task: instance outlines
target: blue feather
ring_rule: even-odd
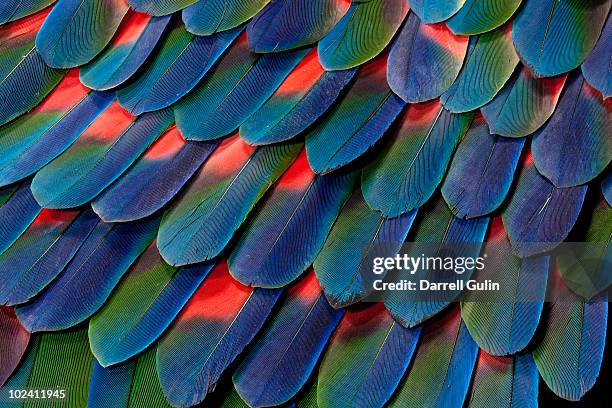
[[[322,247],[329,232],[352,188],[356,177],[353,173],[305,177],[310,171],[304,154],[297,160],[278,181],[256,214],[245,227],[242,238],[238,242],[228,261],[231,275],[244,284],[251,286],[276,288],[285,286],[294,280],[308,268]]]
[[[249,51],[246,36],[244,33],[214,68],[210,76],[192,93],[175,106],[177,126],[189,140],[210,140],[225,136],[233,132],[273,94],[286,77],[307,53],[308,49],[283,53],[265,54],[254,54]]]
[[[0,286],[0,304],[7,304],[12,305],[27,302],[49,284],[64,268],[70,261],[97,224],[99,220],[91,210],[87,210],[78,216],[72,212],[51,212],[47,210],[43,210],[40,215],[15,244],[0,256],[0,272],[2,279]]]
[[[123,173],[172,123],[173,119],[172,110],[166,110],[145,114],[139,117],[110,141],[96,142],[97,134],[85,135],[78,140],[65,152],[38,172],[32,182],[32,193],[41,205],[48,208],[68,208],[80,206],[93,199]],[[87,150],[96,149],[92,152]]]
[[[606,98],[612,96],[612,66],[609,61],[612,60],[612,19],[609,15],[607,21],[596,45],[582,65],[581,67],[583,75],[590,85],[599,90]]]
[[[142,157],[116,181],[95,199],[92,203],[92,208],[105,222],[121,222],[132,221],[146,217],[161,209],[175,196],[213,151],[217,146],[218,142],[185,142],[177,129],[173,127],[144,153]]]
[[[22,18],[30,15],[48,6],[54,2],[54,0],[29,0],[25,1],[21,0],[6,0],[0,4],[0,24],[5,24]]]
[[[240,28],[206,37],[198,37],[187,32],[182,25],[176,25],[165,37],[160,45],[160,49],[154,57],[146,70],[132,82],[124,88],[118,91],[118,100],[125,108],[134,114],[138,115],[145,112],[161,109],[171,105],[190,92],[211,69],[223,53],[238,36],[242,30]]]
[[[238,27],[259,12],[270,0],[250,0],[246,2],[242,0],[208,0],[206,1],[199,1],[182,10],[182,19],[188,31],[194,34],[204,36],[208,36],[215,33]]]
[[[558,187],[570,187],[583,184],[591,180],[603,172],[612,160],[612,137],[610,137],[610,129],[612,125],[612,104],[605,102],[600,94],[585,81],[580,72],[576,71],[568,80],[556,110],[551,118],[534,136],[532,144],[533,160],[538,171],[550,180]]]
[[[412,11],[419,16],[419,18],[428,24],[440,22],[446,20],[458,12],[466,0],[410,0],[409,3]]]
[[[505,138],[490,133],[488,126],[482,117],[478,117],[460,144],[453,158],[442,188],[442,193],[447,203],[457,217],[462,218],[473,218],[486,215],[494,211],[501,206],[508,194],[523,147],[525,138]]]
[[[97,360],[94,360],[89,387],[87,406],[90,408],[119,407],[127,407],[130,400],[130,394],[136,362],[134,361],[111,368],[105,368],[99,364]]]
[[[130,38],[126,43],[119,32],[117,39],[117,44],[113,44],[93,61],[81,69],[80,78],[85,85],[93,89],[103,90],[110,89],[122,84],[135,74],[153,51],[170,20],[170,17],[155,17],[151,18],[147,16],[151,20],[146,20],[144,26],[140,28],[135,39]],[[129,35],[134,35],[128,31],[133,29],[132,25],[143,24],[139,22],[145,17],[141,14],[131,14],[132,19],[124,23]]]
[[[583,204],[587,189],[587,185],[568,188],[557,188],[549,181],[545,177],[541,176],[532,164],[527,164],[519,176],[518,184],[508,204],[503,213],[503,221],[515,253],[521,257],[525,257],[551,250],[567,237],[577,219]]]
[[[360,189],[356,189],[351,198],[343,208],[313,265],[318,279],[330,303],[335,307],[344,307],[359,301],[371,292],[374,279],[380,279],[371,274],[372,257],[377,256],[395,256],[398,252],[406,237],[416,215],[416,211],[412,211],[395,218],[388,218],[379,212],[369,208],[363,198]]]
[[[199,0],[127,0],[130,6],[135,9],[151,15],[158,16],[171,14],[184,8],[194,3]]]
[[[334,310],[327,302],[312,272],[288,291],[287,295],[279,310],[256,343],[251,347],[246,357],[233,375],[233,382],[240,396],[251,406],[274,406],[282,404],[293,398],[304,385],[310,376],[329,339],[343,315],[343,310]]]
[[[0,254],[10,247],[28,227],[41,211],[41,208],[32,195],[30,188],[30,182],[26,182],[15,190],[9,188],[10,194],[10,198],[0,206]]]
[[[30,331],[39,331],[60,330],[72,327],[85,320],[101,307],[117,283],[136,259],[153,240],[159,224],[159,218],[154,218],[147,221],[127,224],[109,224],[99,223],[79,249],[70,263],[54,281],[30,303],[17,308],[18,317]]]

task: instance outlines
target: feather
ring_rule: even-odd
[[[112,93],[98,92],[92,92],[80,83],[78,71],[69,71],[56,88],[32,111],[0,128],[0,185],[6,185],[30,176],[67,149],[101,112],[109,106],[114,97]]]
[[[390,404],[391,407],[458,407],[462,406],[468,391],[473,369],[477,358],[478,348],[461,319],[458,308],[455,308],[442,318],[424,327],[421,341],[414,356],[414,361],[404,380]]]
[[[64,211],[43,209],[30,226],[12,246],[0,256],[0,274],[2,278],[0,285],[0,304],[6,304],[13,305],[27,302],[47,286],[67,265],[97,224],[98,219],[91,210],[87,210],[80,214],[76,211]]]
[[[343,315],[343,311],[334,310],[327,302],[313,272],[310,273],[288,290],[287,295],[278,312],[233,375],[233,382],[240,396],[252,407],[276,406],[289,401],[303,387],[310,376],[331,335]]]
[[[486,215],[494,211],[501,206],[508,194],[523,147],[525,138],[512,139],[490,134],[489,127],[480,115],[475,119],[465,137],[461,142],[455,153],[441,191],[445,200],[455,215],[460,218],[472,218]]]
[[[53,400],[67,407],[87,407],[87,399],[90,377],[93,366],[93,357],[89,351],[86,329],[59,333],[49,333],[33,336],[31,344],[25,357],[15,373],[0,391],[0,404],[4,407],[10,407],[27,405],[20,399],[16,405],[14,398],[10,400],[8,390],[37,390],[41,393],[47,390],[53,390],[58,399]],[[66,397],[59,399],[60,390],[64,390]],[[37,399],[36,404],[45,405],[42,399]]]
[[[476,271],[472,279],[479,283],[488,281],[500,283],[501,292],[496,293],[493,301],[488,293],[468,292],[463,295],[461,306],[461,315],[470,333],[481,349],[492,355],[506,355],[515,353],[524,349],[532,339],[540,320],[547,284],[549,261],[548,256],[529,258],[522,260],[513,255],[501,219],[498,217],[493,220],[490,233],[483,250],[487,257],[484,269]]]
[[[234,386],[231,386],[229,391],[223,400],[222,405],[221,403],[221,408],[250,408],[242,399],[236,390]]]
[[[481,351],[478,357],[469,401],[467,407],[472,408],[481,408],[496,407],[500,408],[525,407],[538,407],[538,384],[539,378],[537,368],[530,354],[507,357],[497,357],[491,356]]]
[[[599,374],[603,358],[605,342],[608,307],[607,293],[603,293],[587,301],[565,288],[561,296],[551,295],[555,298],[562,296],[563,298],[550,303],[543,331],[543,337],[541,341],[533,351],[533,357],[541,377],[551,390],[560,397],[572,401],[578,401],[594,384]],[[565,287],[557,275],[557,280],[560,288]]]
[[[524,4],[513,22],[512,35],[515,47],[523,62],[538,76],[553,76],[567,72],[579,66],[585,59],[593,48],[601,32],[612,3],[610,0],[524,0]]]
[[[415,13],[410,13],[406,22],[394,42],[389,54],[387,78],[391,89],[398,95],[407,102],[414,103],[427,101],[439,97],[451,86],[456,79],[462,66],[467,50],[469,37],[454,35],[443,23],[428,25],[421,22]]]
[[[169,209],[164,214],[158,237],[158,247],[162,256],[169,264],[177,266],[204,261],[214,258],[224,249],[236,230],[244,221],[249,213],[265,192],[294,160],[301,149],[302,144],[278,145],[256,149],[245,144],[237,135],[224,140],[202,167],[195,178]]]
[[[155,18],[141,13],[133,12],[128,14],[118,32],[107,49],[89,64],[82,68],[80,75],[81,81],[87,86],[94,89],[103,90],[110,89],[122,84],[130,78],[140,68],[156,46],[170,20],[170,17]]]
[[[504,224],[514,251],[519,257],[525,257],[545,252],[554,248],[565,239],[576,222],[586,194],[587,186],[582,186],[566,188],[558,188],[538,173],[532,163],[528,162],[521,171],[516,188],[513,193],[509,202],[502,215]]]
[[[444,257],[448,253],[463,257],[478,257],[486,232],[489,220],[487,217],[465,220],[455,217],[441,198],[437,198],[420,210],[421,216],[415,220],[406,241],[409,245],[402,252],[414,258],[426,257]],[[395,319],[405,327],[413,327],[435,315],[456,299],[460,294],[460,290],[449,289],[439,293],[432,291],[399,292],[386,294],[385,304]],[[416,274],[402,273],[392,279],[393,282],[403,279],[414,282],[422,279],[431,282],[442,283],[446,282],[467,281],[475,269],[466,267],[462,274],[457,274],[454,270],[447,273],[434,267],[430,269],[420,268]]]
[[[0,333],[3,333],[0,337],[0,360],[2,363],[0,366],[0,386],[1,388],[17,367],[23,356],[29,343],[30,333],[24,328],[16,317],[14,309],[10,307],[0,307]]]
[[[170,408],[161,389],[156,372],[155,349],[151,349],[136,359],[124,364],[104,369],[95,359],[91,377],[87,404],[87,408],[106,408],[110,407],[121,408]]]
[[[345,95],[315,127],[306,134],[306,149],[309,162],[315,173],[327,173],[349,163],[362,155],[378,141],[400,113],[406,104],[389,89],[386,79],[386,59],[380,58],[360,69],[357,79],[347,90]]]
[[[69,68],[82,65],[92,60],[104,49],[116,32],[129,7],[125,0],[59,0],[48,16],[36,37],[36,48],[48,66],[59,68]]]
[[[612,94],[612,67],[609,62],[612,58],[612,18],[608,17],[607,21],[599,38],[599,40],[582,65],[581,69],[584,76],[591,86],[597,89],[603,94],[604,98],[609,98]]]
[[[242,237],[237,243],[228,261],[231,275],[242,283],[249,286],[276,288],[282,287],[293,281],[311,265],[324,243],[326,238],[344,203],[352,190],[356,178],[354,173],[317,176],[310,169],[304,151],[279,179],[254,215],[246,225]]]
[[[152,243],[124,277],[103,307],[93,316],[89,323],[89,336],[92,352],[103,367],[126,361],[139,353],[155,342],[172,322],[202,282],[212,268],[213,264],[208,264],[178,269],[165,263],[159,254],[156,245]]]
[[[211,73],[196,90],[176,105],[175,110],[177,125],[187,139],[198,140],[210,140],[225,136],[233,132],[273,94],[287,76],[306,55],[309,49],[304,49],[285,53],[263,54],[254,54],[249,51],[246,33],[243,33],[213,69]]]
[[[318,45],[319,58],[323,67],[329,71],[347,69],[358,66],[372,59],[382,52],[389,43],[403,21],[408,12],[409,7],[405,0],[373,0],[366,2],[358,1],[352,2],[347,12],[326,36],[322,38]]]
[[[223,53],[238,36],[242,29],[233,30],[207,37],[198,37],[188,33],[182,25],[177,24],[165,35],[159,45],[159,49],[143,72],[125,87],[118,91],[118,100],[125,108],[134,114],[138,115],[144,112],[152,111],[168,107],[190,92],[211,69]]]
[[[601,186],[602,192],[609,206],[612,207],[612,173],[609,173],[603,180]]]
[[[567,74],[550,78],[536,78],[528,68],[521,66],[493,100],[480,109],[493,134],[510,137],[521,137],[529,135],[541,127],[550,117],[555,109],[566,80]]]
[[[446,20],[455,14],[462,7],[466,0],[409,0],[410,6],[412,11],[419,16],[422,21],[427,24],[436,23]]]
[[[85,204],[94,198],[122,174],[172,123],[173,118],[171,110],[148,113],[136,118],[131,115],[115,102],[86,130],[72,146],[37,173],[32,182],[32,191],[34,196],[41,205],[48,208],[70,208]]]
[[[240,136],[250,144],[259,145],[275,143],[291,139],[307,129],[329,110],[355,75],[356,69],[328,72],[323,70],[318,59],[316,49],[312,49],[287,77],[270,98],[240,126]]]
[[[84,321],[101,307],[117,283],[136,259],[153,240],[159,223],[159,218],[142,222],[127,224],[105,224],[100,222],[81,246],[70,263],[54,281],[31,302],[17,308],[17,315],[26,328],[31,331],[39,331],[60,330],[72,327]]]
[[[127,0],[130,6],[136,10],[145,13],[155,16],[161,16],[171,14],[177,11],[179,11],[193,4],[199,0]]]
[[[253,339],[269,315],[281,292],[277,290],[253,289],[241,285],[229,275],[226,262],[222,261],[211,273],[187,304],[169,331],[160,341],[157,351],[157,367],[162,388],[169,402],[174,406],[190,406],[201,402],[208,392],[212,391],[222,373]]]
[[[41,212],[41,208],[32,195],[29,182],[26,182],[18,188],[6,188],[1,191],[8,190],[10,197],[0,207],[0,255],[15,242]]]
[[[341,321],[331,340],[320,367],[317,389],[317,401],[320,408],[336,407],[340,400],[349,407],[382,407],[393,394],[412,359],[421,332],[420,328],[410,329],[405,328],[396,323],[386,311],[380,302],[360,309],[348,310]]]
[[[464,35],[472,35],[481,34],[497,28],[507,22],[519,7],[522,0],[489,0],[485,1],[475,0],[466,0],[460,10],[445,23],[454,33]]]
[[[35,37],[50,10],[44,10],[33,15],[4,26],[0,26],[0,125],[5,124],[36,106],[59,82],[65,71],[48,67],[45,63],[35,47]]]
[[[390,134],[391,142],[382,147],[378,156],[364,168],[362,175],[362,188],[365,200],[371,208],[378,210],[390,218],[416,209],[428,201],[441,182],[456,146],[467,130],[473,118],[473,114],[453,114],[443,108],[439,101],[410,105],[399,119],[400,126]]]
[[[550,180],[558,187],[570,187],[583,184],[598,176],[608,165],[612,160],[612,138],[609,131],[612,126],[612,100],[603,100],[602,95],[588,84],[580,74],[576,73],[568,80],[568,84],[561,96],[558,107],[552,117],[534,136],[532,144],[532,150],[534,163],[539,172]]]
[[[187,30],[192,33],[197,35],[206,36],[219,32],[231,29],[239,26],[258,13],[270,0],[252,0],[246,1],[240,0],[206,0],[199,1],[182,10],[182,18]]]
[[[96,198],[92,203],[92,208],[105,222],[120,222],[133,221],[151,215],[166,205],[179,191],[210,155],[218,144],[217,142],[199,142],[185,141],[177,128],[173,126],[146,150],[141,158],[116,181]]]
[[[361,191],[358,187],[342,210],[314,263],[314,269],[325,294],[331,305],[337,308],[344,307],[362,300],[372,290],[373,278],[370,269],[373,256],[383,256],[395,256],[398,252],[406,237],[417,212],[412,211],[395,218],[388,218],[379,212],[369,208],[363,198]]]
[[[465,62],[463,67],[457,79],[441,97],[442,102],[447,109],[453,112],[466,112],[480,107],[490,102],[510,78],[519,61],[518,55],[514,49],[510,35],[510,24],[495,31],[471,37]]]
[[[30,0],[26,1],[20,0],[5,0],[0,6],[0,24],[5,24],[31,15],[43,9],[52,4],[56,0]]]
[[[315,43],[325,36],[336,24],[347,11],[350,3],[345,0],[272,0],[261,12],[257,14],[249,24],[247,30],[250,49],[255,52],[274,52],[290,50]]]

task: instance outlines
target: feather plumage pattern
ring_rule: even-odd
[[[35,36],[50,10],[44,10],[33,15],[4,26],[0,26],[0,125],[8,122],[34,107],[57,85],[62,78],[64,71],[47,66],[35,46]]]
[[[568,290],[559,301],[551,303],[547,313],[548,317],[545,324],[543,339],[533,351],[533,357],[541,377],[553,392],[563,398],[572,401],[577,401],[593,386],[598,376],[602,362],[605,342],[608,310],[608,301],[606,292],[587,301]]]
[[[157,367],[162,388],[169,402],[175,406],[190,406],[201,402],[208,392],[212,391],[222,373],[252,340],[263,325],[280,295],[281,290],[253,289],[242,285],[229,275],[226,262],[222,260],[207,278],[187,304],[173,325],[162,339],[157,350]]]
[[[390,316],[381,303],[377,303],[346,312],[331,340],[322,361],[318,378],[317,403],[321,408],[334,407],[341,401],[348,406],[359,407],[382,407],[393,394],[410,363],[421,333],[421,328],[408,329],[401,326]]]
[[[293,49],[315,43],[326,35],[335,25],[348,9],[349,3],[344,0],[272,0],[261,12],[257,14],[249,24],[247,30],[250,48],[255,52],[275,52]]]
[[[519,61],[518,55],[513,47],[510,30],[510,25],[506,25],[497,30],[470,38],[466,59],[457,79],[441,97],[444,106],[452,112],[466,112],[480,107],[491,101],[504,85],[509,80]]]
[[[7,0],[0,5],[0,24],[5,24],[22,18],[33,14],[52,4],[56,0],[30,0],[26,1],[20,0]]]
[[[454,33],[464,35],[472,35],[481,34],[492,30],[506,23],[521,5],[522,0],[466,0],[460,10],[445,23]]]
[[[213,151],[217,146],[218,142],[195,142],[185,141],[176,127],[172,126],[169,130],[147,149],[141,158],[117,180],[92,202],[92,208],[105,222],[121,222],[132,221],[146,217],[153,214],[162,208],[175,196]]]
[[[412,11],[419,16],[419,18],[427,24],[438,23],[448,19],[460,10],[466,0],[409,0],[408,2]]]
[[[196,90],[175,106],[175,114],[178,128],[189,140],[212,140],[232,133],[272,95],[287,76],[308,53],[308,49],[270,54],[255,54],[248,50],[247,36],[243,33],[213,69],[210,76],[201,83]]]
[[[36,37],[36,48],[48,66],[59,68],[70,68],[82,65],[90,61],[98,55],[110,41],[117,30],[122,20],[129,10],[129,6],[125,0],[59,0],[57,5],[52,10]]]
[[[311,265],[324,243],[327,236],[343,205],[352,190],[356,178],[354,173],[342,174],[316,175],[311,172],[304,150],[275,184],[255,214],[245,226],[242,237],[237,243],[228,261],[231,275],[242,283],[249,286],[276,288],[285,286],[293,281]]]
[[[521,257],[525,257],[545,252],[554,248],[567,237],[577,219],[585,197],[588,186],[582,186],[566,188],[557,188],[543,176],[539,174],[532,162],[528,161],[519,175],[518,183],[502,215],[504,224],[515,253]]]
[[[252,209],[266,191],[295,159],[302,148],[301,144],[276,145],[256,149],[244,143],[237,135],[224,140],[202,167],[194,179],[173,205],[164,214],[158,237],[158,247],[166,262],[177,266],[204,261],[214,258],[221,252]]]
[[[240,126],[240,136],[249,143],[255,145],[261,145],[281,142],[293,138],[309,127],[330,109],[342,92],[348,85],[355,75],[356,69],[329,72],[324,71],[318,60],[316,49],[312,49],[287,77],[270,98]]]
[[[275,406],[286,402],[293,398],[304,385],[312,372],[329,339],[343,315],[343,310],[334,310],[327,302],[312,271],[288,291],[279,311],[233,375],[233,381],[240,396],[252,407]]]
[[[459,145],[455,153],[441,190],[445,200],[456,216],[460,218],[471,218],[480,217],[491,213],[501,206],[508,194],[523,147],[525,138],[507,138],[491,134],[487,124],[479,114],[474,120],[470,129]]]
[[[261,10],[270,0],[252,0],[248,1],[238,0],[201,0],[182,10],[182,19],[188,31],[194,34],[204,36],[211,35],[217,32],[228,30],[237,27],[247,21]]]
[[[32,191],[34,196],[41,205],[48,208],[68,208],[80,206],[92,200],[123,173],[173,122],[172,110],[168,109],[144,114],[136,118],[131,115],[115,102],[79,138],[72,146],[37,173],[32,182]]]
[[[477,358],[478,348],[461,319],[457,307],[442,318],[425,326],[422,331],[422,338],[416,350],[413,363],[390,404],[394,407],[412,407],[416,408],[448,406],[457,407],[462,406],[467,394],[472,374]]]
[[[466,220],[455,217],[441,197],[435,199],[419,210],[421,215],[415,220],[408,236],[407,242],[418,244],[412,247],[408,247],[406,252],[414,257],[422,256],[425,250],[429,256],[443,256],[448,251],[465,256],[478,257],[487,229],[489,221],[488,217],[477,218]],[[414,327],[440,312],[460,295],[459,291],[449,289],[444,291],[444,296],[440,296],[435,292],[415,292],[415,296],[408,292],[404,293],[400,292],[387,294],[385,300],[385,305],[396,320],[406,327]],[[440,270],[423,268],[418,271],[418,279],[441,282],[449,281],[449,276],[444,276]],[[458,275],[453,272],[451,276],[453,282],[459,279],[467,282],[474,270],[466,268],[463,274]],[[416,280],[415,275],[407,274],[402,274],[397,277],[408,280]]]
[[[181,24],[175,24],[158,45],[159,49],[145,71],[132,82],[117,92],[119,102],[128,110],[134,114],[138,115],[144,112],[152,111],[168,107],[190,92],[211,69],[223,53],[238,36],[242,30],[240,28],[206,37],[195,36],[187,31]]]
[[[199,0],[127,0],[130,6],[139,11],[145,13],[155,16],[161,16],[168,15],[181,10],[197,2]]]
[[[405,239],[416,215],[416,211],[408,212],[398,217],[388,218],[379,212],[369,208],[364,200],[360,189],[356,188],[355,192],[343,208],[313,265],[317,277],[329,302],[336,308],[344,307],[357,302],[364,298],[371,291],[373,282],[369,269],[374,255],[394,256],[399,250]]]
[[[165,263],[159,254],[156,245],[152,243],[124,277],[116,289],[105,304],[91,319],[89,325],[89,336],[92,352],[103,367],[123,362],[136,355],[156,341],[172,322],[211,270],[214,264],[205,264],[182,268],[175,268]]]
[[[316,173],[327,173],[351,162],[365,153],[377,142],[382,138],[385,132],[392,124],[405,106],[405,102],[391,91],[386,80],[386,62],[384,58],[379,58],[360,69],[357,80],[346,90],[345,95],[313,129],[307,132],[306,139],[306,149],[309,163]]]
[[[480,350],[475,370],[471,393],[469,398],[468,407],[472,408],[503,407],[509,408],[519,406],[530,407],[538,405],[538,383],[539,377],[537,368],[530,354],[518,355],[511,357],[494,357]]]
[[[52,92],[34,109],[30,112],[0,128],[0,185],[7,185],[30,176],[67,149],[101,112],[109,106],[115,96],[111,93],[101,92],[92,92],[80,83],[77,71],[70,71]]]
[[[541,127],[553,114],[565,83],[567,75],[545,78],[536,78],[528,68],[521,66],[507,83],[491,102],[482,107],[481,111],[490,128],[492,133],[508,137],[521,137],[529,135]]]
[[[76,330],[59,333],[48,333],[32,336],[31,343],[24,360],[15,373],[0,391],[0,404],[5,407],[18,407],[23,406],[23,401],[19,401],[16,405],[14,399],[9,398],[8,389],[37,389],[41,390],[56,389],[58,384],[71,390],[61,402],[67,406],[83,407],[87,405],[90,377],[93,366],[93,357],[89,350],[86,330]]]
[[[76,211],[64,211],[43,209],[30,226],[13,245],[0,256],[0,275],[2,279],[0,286],[0,304],[14,305],[27,302],[47,286],[67,265],[95,227],[99,220],[91,210],[87,210],[80,214]]]
[[[500,216],[493,220],[487,241],[482,252],[488,256],[486,267],[480,271],[476,271],[472,278],[478,282],[484,282],[488,279],[499,283],[502,290],[495,302],[485,302],[472,292],[463,297],[461,305],[461,315],[472,337],[486,353],[498,356],[513,354],[523,350],[531,340],[539,324],[548,280],[549,257],[545,256],[520,259],[513,255]]]
[[[0,306],[0,332],[3,334],[0,337],[0,360],[2,364],[0,367],[0,387],[4,384],[16,368],[25,352],[29,342],[30,334],[21,324],[17,318],[13,308]]]
[[[394,41],[389,54],[388,67],[388,81],[391,88],[394,92],[407,102],[414,103],[427,101],[439,97],[451,86],[456,79],[462,67],[467,50],[469,37],[465,36],[454,35],[445,24],[426,25],[421,22],[416,14],[410,13],[399,34]]]
[[[73,259],[57,278],[35,298],[30,303],[17,307],[17,313],[20,320],[29,331],[39,331],[60,330],[72,327],[85,320],[102,306],[115,286],[131,265],[153,240],[159,224],[159,217],[144,221],[128,224],[107,224],[100,222],[75,254]]]
[[[33,197],[30,187],[30,182],[25,182],[16,189],[8,188],[7,200],[0,206],[0,255],[15,242],[41,212],[41,208]]]
[[[134,75],[153,51],[170,20],[170,16],[157,18],[144,14],[135,12],[128,15],[107,49],[89,64],[81,69],[80,78],[83,84],[93,89],[102,90],[110,89],[122,84]]]
[[[528,66],[537,76],[553,76],[567,72],[579,66],[585,59],[594,46],[600,35],[612,3],[610,0],[524,0],[524,5],[518,13],[513,23],[512,34],[514,45],[524,64]]]
[[[598,42],[581,67],[584,76],[591,86],[597,89],[603,94],[606,99],[612,96],[612,67],[609,62],[612,58],[612,18],[608,18]]]
[[[355,67],[368,61],[380,54],[389,43],[403,21],[408,12],[408,3],[404,0],[374,0],[365,2],[352,2],[347,12],[326,36],[322,38],[318,45],[319,58],[323,67],[327,70],[341,70]]]
[[[438,100],[426,103],[410,105],[399,119],[400,126],[390,135],[390,142],[382,148],[379,154],[362,172],[362,189],[366,201],[371,208],[378,210],[389,217],[394,217],[418,208],[429,200],[441,182],[456,146],[467,130],[473,118],[473,114],[454,114],[444,109]]]
[[[603,100],[601,94],[587,83],[578,71],[570,77],[555,112],[551,118],[534,136],[532,144],[533,160],[538,171],[552,181],[556,187],[570,187],[584,184],[602,173],[612,160],[612,139],[609,131],[612,125],[612,100]]]

